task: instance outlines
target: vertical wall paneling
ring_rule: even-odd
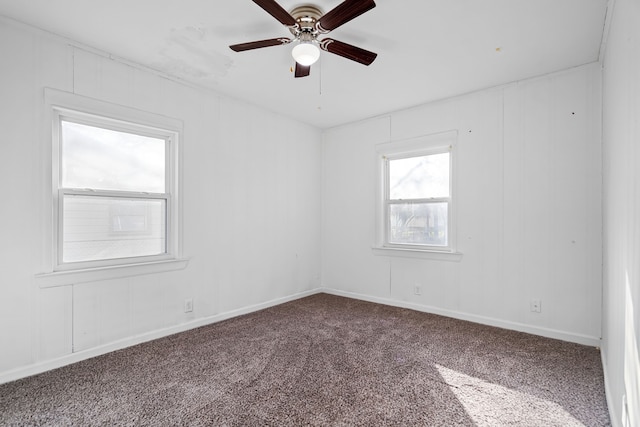
[[[50,360],[72,353],[73,338],[72,334],[73,328],[73,311],[72,288],[71,286],[42,289],[35,291],[38,303],[36,313],[38,324],[36,329],[38,352],[35,360]]]
[[[633,0],[617,0],[611,3],[614,7],[603,63],[603,132],[604,246],[603,361],[609,406],[613,425],[622,427],[640,425],[640,173],[637,168],[640,163],[640,61],[640,4]]]
[[[2,124],[5,131],[0,185],[13,209],[2,209],[0,225],[3,237],[14,244],[0,247],[3,275],[0,297],[0,320],[13,328],[0,328],[0,379],[3,374],[68,356],[72,351],[81,352],[311,290],[321,286],[341,292],[408,304],[431,311],[589,343],[598,342],[600,335],[601,272],[599,96],[600,70],[596,64],[438,102],[331,129],[324,132],[245,103],[182,84],[2,19],[0,29],[0,55],[12,59],[0,67],[0,91]],[[40,214],[48,189],[50,144],[42,136],[42,95],[44,86],[179,119],[184,125],[182,146],[183,250],[190,261],[186,270],[40,289],[33,279],[46,264],[47,250],[42,234],[48,229]],[[464,254],[460,262],[399,258],[374,255],[375,145],[451,130],[458,130],[458,172],[456,177],[458,249]],[[605,167],[608,171],[607,215],[611,236],[606,242],[609,264],[607,280],[605,352],[619,415],[628,380],[619,381],[633,366],[619,349],[633,350],[626,337],[627,329],[639,326],[621,318],[637,301],[637,265],[630,263],[637,246],[624,234],[639,229],[633,221],[637,206],[624,201],[636,197],[634,187],[627,185],[635,159],[630,140],[638,131],[632,115],[637,113],[637,82],[624,69],[628,65],[617,52],[627,42],[613,32],[608,99],[611,106]],[[531,298],[542,299],[542,313],[532,313],[528,305]],[[195,311],[184,314],[183,302],[192,297]],[[416,283],[423,288],[420,296],[412,292]],[[619,0],[621,8],[633,6],[626,0]],[[623,286],[625,272],[633,286]]]
[[[459,295],[457,310],[480,315],[490,307],[495,308],[494,315],[499,318],[502,314],[500,271],[501,236],[500,229],[502,212],[501,151],[501,134],[499,125],[501,118],[501,106],[500,91],[490,90],[458,99],[451,120],[456,122],[455,127],[458,131],[456,186],[458,191],[456,196],[458,237],[458,250],[465,254],[464,263],[453,264],[460,268],[460,283],[475,283],[467,288]],[[438,286],[448,287],[447,282],[439,282]]]
[[[0,323],[7,326],[0,329],[0,346],[3,350],[0,360],[0,372],[22,364],[34,363],[41,355],[55,357],[66,347],[66,334],[61,329],[66,322],[47,322],[52,318],[64,318],[68,312],[65,304],[56,304],[60,301],[56,296],[47,301],[39,298],[38,290],[33,283],[33,274],[38,271],[42,250],[42,223],[39,216],[41,196],[39,189],[43,177],[50,169],[42,164],[39,121],[42,116],[43,86],[56,86],[66,90],[70,88],[70,53],[66,45],[54,42],[41,34],[24,31],[22,25],[12,22],[2,22],[0,26],[0,53],[5,60],[0,68],[0,104],[3,135],[3,159],[0,171],[2,192],[8,203],[0,213],[3,240],[6,244],[0,249],[2,268],[0,307]],[[44,321],[48,327],[45,334],[39,330]],[[50,346],[53,335],[61,340]]]
[[[322,255],[324,267],[322,274],[324,286],[349,292],[384,297],[390,297],[390,261],[373,255],[371,249],[375,239],[373,235],[375,228],[374,220],[375,190],[372,184],[375,180],[375,144],[389,142],[390,122],[388,116],[330,130],[325,133],[323,151],[323,250]]]
[[[73,336],[74,351],[76,352],[99,346],[114,341],[126,338],[130,335],[131,315],[131,305],[130,284],[128,278],[73,285],[73,305],[74,309],[73,316]]]
[[[524,249],[524,228],[520,226],[524,221],[524,200],[526,196],[522,190],[524,179],[524,130],[523,121],[525,105],[522,99],[518,96],[516,84],[505,88],[503,92],[503,168],[502,172],[503,192],[503,243],[504,251],[503,266],[504,300],[516,302],[511,304],[505,304],[504,311],[506,316],[518,322],[524,322],[528,307],[528,300],[521,298],[521,287],[524,280],[524,266],[526,253]]]
[[[592,64],[587,66],[392,113],[387,117],[348,125],[326,131],[324,136],[323,285],[329,289],[411,306],[429,311],[596,345],[600,339],[600,292],[601,225],[600,167],[597,162],[600,146],[599,66]],[[450,130],[458,131],[455,179],[457,249],[464,254],[459,262],[380,256],[375,256],[365,250],[372,240],[374,179],[370,179],[376,143],[387,134],[392,142]],[[530,309],[531,299],[542,299],[542,313],[533,313]],[[415,285],[422,287],[420,296],[414,293]]]
[[[0,188],[12,207],[1,210],[0,233],[7,244],[0,247],[3,274],[0,289],[0,359],[0,382],[93,354],[119,343],[135,343],[139,337],[154,336],[192,324],[203,324],[217,316],[307,292],[319,286],[320,266],[321,131],[259,108],[205,90],[201,90],[98,53],[0,17],[0,54],[7,59],[0,68],[0,118],[4,135]],[[51,149],[46,130],[43,91],[47,87],[180,120],[183,124],[181,151],[182,242],[184,256],[190,259],[187,269],[44,288],[35,276],[45,272],[51,252],[45,236],[53,227],[44,219],[51,188]],[[184,299],[193,299],[194,312],[184,313]]]

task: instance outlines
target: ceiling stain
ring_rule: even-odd
[[[233,62],[229,56],[217,53],[213,37],[208,29],[201,27],[188,26],[183,28],[173,28],[167,38],[165,46],[160,49],[159,54],[161,58],[157,65],[173,74],[190,80],[195,79],[205,82],[214,83],[219,78],[226,76]]]

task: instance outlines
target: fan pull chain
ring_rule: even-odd
[[[322,61],[320,61],[319,64],[319,94],[321,97],[322,93]]]

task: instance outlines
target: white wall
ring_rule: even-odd
[[[604,235],[604,286],[603,361],[611,416],[614,426],[640,426],[640,186],[640,3],[636,0],[616,0],[604,59],[603,84],[603,109]]]
[[[595,345],[601,336],[601,213],[600,70],[597,64],[426,105],[326,131],[322,143],[320,131],[247,104],[196,89],[88,51],[9,21],[0,20],[0,126],[3,130],[0,188],[5,199],[0,215],[0,382],[13,378],[183,327],[188,327],[310,291],[320,286],[321,257],[324,288],[330,291]],[[42,139],[44,86],[177,118],[184,122],[183,154],[184,252],[191,262],[184,270],[42,289],[34,276],[42,271],[45,246],[42,206],[47,190],[46,140]],[[374,241],[374,145],[453,129],[458,129],[458,249],[464,254],[460,262],[377,256],[370,251]],[[628,359],[625,351],[634,348],[624,336],[632,324],[639,331],[637,313],[630,323],[623,315],[638,305],[636,248],[627,233],[637,233],[635,205],[625,198],[635,190],[631,140],[637,139],[637,71],[626,70],[624,33],[631,31],[629,16],[626,25],[615,24],[607,61],[609,131],[616,144],[607,149],[608,165],[622,162],[626,167],[606,167],[610,206],[620,207],[625,214],[609,209],[606,224],[612,237],[606,243],[607,274],[604,349],[611,393],[620,410]],[[635,284],[633,298],[626,298],[620,272],[625,265]],[[183,314],[183,299],[194,298],[195,313]],[[531,313],[529,303],[532,298],[542,299],[542,313]],[[414,283],[422,285],[422,296],[412,294]],[[638,59],[637,29],[633,51]],[[618,0],[624,7],[631,8],[630,0]],[[627,97],[632,84],[636,98]]]
[[[202,323],[316,289],[320,282],[320,239],[321,131],[247,104],[190,87],[130,65],[72,46],[61,40],[7,20],[0,20],[0,127],[2,134],[0,165],[0,193],[4,198],[0,221],[0,382],[136,341]],[[184,255],[191,259],[185,270],[43,288],[34,277],[43,272],[45,245],[42,203],[46,198],[49,163],[46,154],[50,141],[42,139],[44,86],[183,120],[184,128],[182,143],[183,231]],[[184,299],[194,298],[194,313],[183,313]]]
[[[601,221],[600,66],[593,64],[572,70],[392,113],[386,116],[327,130],[323,136],[323,287],[335,292],[583,343],[599,345],[601,333]],[[373,255],[371,248],[374,243],[375,144],[432,134],[449,130],[458,130],[457,195],[457,249],[464,254],[459,262]],[[530,299],[542,299],[542,313],[531,313]],[[422,286],[422,295],[413,295],[414,284]]]

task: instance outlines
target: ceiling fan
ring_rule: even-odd
[[[252,0],[289,29],[294,38],[282,37],[232,45],[231,49],[237,52],[267,47],[297,43],[291,52],[296,62],[295,73],[295,78],[309,76],[311,65],[317,61],[320,55],[320,49],[369,66],[376,58],[377,54],[366,50],[331,38],[317,39],[320,35],[326,34],[375,7],[376,3],[372,0],[346,0],[324,15],[319,7],[312,5],[304,5],[296,7],[289,13],[274,0]]]

